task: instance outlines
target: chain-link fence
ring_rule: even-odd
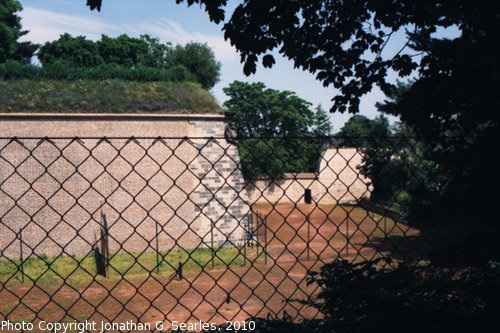
[[[317,287],[306,283],[306,273],[334,260],[362,261],[390,257],[394,266],[401,260],[426,261],[426,246],[420,226],[410,220],[412,189],[419,188],[426,178],[417,142],[411,138],[388,138],[375,146],[344,138],[250,138],[235,140],[224,138],[147,138],[1,138],[0,146],[0,319],[14,323],[66,322],[77,323],[88,321],[115,323],[131,322],[153,332],[160,321],[163,329],[172,328],[172,323],[208,323],[241,322],[252,317],[288,317],[296,321],[318,317],[317,310],[290,299],[305,299],[318,293]],[[118,330],[134,331],[132,326]]]

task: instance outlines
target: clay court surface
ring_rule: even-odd
[[[285,312],[296,320],[317,316],[315,309],[305,307],[296,302],[286,303],[287,298],[303,299],[317,291],[315,286],[306,286],[305,279],[307,271],[318,269],[322,264],[338,259],[358,261],[389,255],[396,258],[403,256],[414,256],[418,251],[419,231],[358,207],[347,206],[279,205],[274,207],[260,206],[254,208],[265,219],[265,225],[254,224],[259,242],[266,248],[255,248],[247,251],[249,257],[246,265],[231,265],[213,269],[208,265],[204,271],[185,271],[182,280],[170,280],[170,274],[145,272],[141,274],[125,275],[122,279],[98,277],[69,284],[58,282],[34,284],[27,282],[23,285],[18,281],[11,281],[0,288],[0,320],[8,319],[18,321],[83,321],[90,318],[95,321],[118,322],[129,320],[146,323],[165,321],[167,328],[170,321],[187,322],[208,322],[223,323],[227,320],[244,320],[252,316],[282,316]],[[22,305],[17,300],[22,298]]]

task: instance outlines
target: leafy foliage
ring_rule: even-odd
[[[96,42],[99,56],[102,58],[103,63],[108,64],[117,64],[128,68],[140,65],[144,58],[147,58],[147,53],[149,49],[145,39],[132,38],[126,35],[121,35],[115,38],[109,37],[105,35],[102,35],[101,39]]]
[[[0,112],[84,112],[95,113],[104,112],[108,113],[135,112],[216,113],[222,112],[213,96],[196,84],[192,83],[154,82],[145,83],[115,80],[86,81],[82,80],[71,81],[53,80],[19,80],[15,81],[0,81]]]
[[[198,81],[203,87],[208,89],[212,87],[220,81],[221,64],[215,57],[215,55],[210,47],[206,44],[196,42],[192,42],[182,46],[178,45],[172,50],[171,59],[172,64],[185,67],[192,73],[196,75]]]
[[[83,36],[72,37],[70,34],[66,33],[61,35],[59,39],[51,42],[48,42],[41,46],[37,56],[41,63],[45,66],[51,65],[55,63],[63,63],[69,66],[78,67],[91,67],[103,64],[103,60],[98,51],[97,45],[92,41]]]
[[[362,115],[355,115],[350,117],[340,130],[335,136],[338,138],[342,145],[358,147],[367,147],[379,144],[392,135],[388,119],[382,115],[372,120]]]
[[[29,42],[19,42],[18,39],[29,32],[22,30],[21,21],[20,17],[16,13],[22,10],[22,6],[20,2],[16,0],[0,0],[0,64],[8,60],[16,60],[24,63],[28,63],[38,48],[38,44],[33,44]]]
[[[496,174],[496,160],[500,152],[499,147],[491,144],[500,140],[498,115],[490,111],[498,108],[498,100],[491,89],[499,82],[489,81],[494,72],[486,75],[484,65],[473,63],[454,69],[463,73],[451,81],[447,79],[433,88],[425,86],[424,81],[420,80],[407,84],[399,83],[390,93],[387,100],[377,106],[381,111],[400,116],[418,139],[415,150],[422,163],[420,169],[414,176],[415,181],[411,191],[410,210],[415,219],[432,239],[435,246],[448,249],[440,252],[435,259],[460,261],[480,263],[486,260],[500,258],[500,250],[495,244],[500,232],[500,225],[496,216],[499,183]],[[477,91],[475,86],[471,91],[465,92],[468,79],[462,75],[469,72],[469,79],[474,80],[472,76],[478,74],[483,76],[479,85],[489,82],[482,92]],[[419,94],[426,91],[429,93],[424,97]],[[408,110],[413,110],[413,115],[408,114]],[[451,57],[450,64],[455,61]]]
[[[89,6],[91,10],[97,9],[99,12],[101,9],[101,4],[102,0],[87,0],[87,6]]]
[[[411,180],[409,176],[406,163],[403,161],[405,154],[403,147],[411,149],[414,147],[408,147],[405,141],[409,138],[404,138],[392,139],[393,133],[386,117],[382,115],[374,119],[370,119],[361,115],[354,115],[349,119],[335,136],[340,145],[361,148],[364,154],[363,163],[361,170],[364,175],[370,179],[373,186],[373,191],[371,195],[371,200],[375,202],[388,202],[392,209],[397,208],[402,204],[406,207],[407,201],[405,195],[407,182]]]
[[[316,170],[322,141],[315,136],[327,136],[331,130],[326,114],[319,106],[314,113],[310,108],[311,104],[289,91],[280,91],[268,88],[262,83],[247,83],[236,81],[223,90],[229,98],[224,104],[230,113],[240,141],[238,146],[243,170],[246,177],[253,178],[260,176],[280,177],[284,173],[310,172]]]
[[[197,82],[196,77],[183,66],[175,66],[163,69],[139,66],[134,68],[125,68],[122,66],[114,64],[107,64],[91,67],[75,67],[63,62],[57,62],[41,67],[30,64],[22,64],[10,61],[4,64],[0,64],[0,78],[4,80],[29,79],[34,80],[44,79],[67,80],[97,80],[118,79],[130,81],[143,81],[147,82],[156,81],[166,81],[173,82],[186,81]]]
[[[315,113],[311,129],[312,131],[313,136],[318,137],[329,135],[330,135],[333,129],[332,124],[329,119],[328,115],[322,107],[321,105],[318,105],[315,110]]]
[[[370,200],[374,203],[405,214],[409,221],[420,228],[424,228],[429,226],[422,217],[422,212],[429,203],[437,199],[440,195],[440,187],[446,180],[438,174],[436,163],[431,159],[429,147],[420,139],[416,137],[412,129],[403,123],[398,122],[391,126],[386,118],[382,115],[373,120],[361,115],[353,115],[335,136],[340,145],[357,147],[363,149],[363,164],[360,170],[371,182],[373,189]],[[444,242],[438,242],[441,246]]]
[[[317,332],[398,332],[403,329],[407,332],[449,332],[488,331],[496,325],[496,314],[500,309],[500,302],[496,296],[500,291],[500,273],[497,269],[488,267],[474,268],[451,268],[439,266],[424,267],[401,265],[396,268],[378,268],[378,260],[353,264],[346,261],[335,261],[322,267],[320,271],[311,273],[308,278],[308,283],[321,287],[318,297],[304,303],[316,307],[324,316],[317,328]]]
[[[430,91],[439,81],[452,79],[454,74],[469,72],[474,78],[485,78],[483,70],[499,70],[495,65],[499,52],[497,47],[500,4],[494,1],[432,1],[428,0],[368,1],[364,0],[334,1],[320,0],[292,3],[276,0],[266,2],[246,0],[237,6],[223,27],[226,36],[241,54],[246,74],[254,73],[260,57],[266,66],[272,65],[272,51],[276,50],[294,62],[295,66],[314,73],[325,86],[332,85],[342,93],[335,97],[334,110],[357,112],[359,105],[359,98],[370,91],[374,85],[379,85],[385,93],[394,86],[386,79],[388,71],[393,71],[402,77],[408,76],[413,70],[419,70],[423,84],[434,96],[439,96],[438,90]],[[226,0],[177,0],[177,4],[186,1],[188,5],[197,4],[204,5],[211,19],[217,23],[225,20]],[[386,47],[398,32],[405,34],[407,39],[398,51],[388,55]],[[436,30],[456,26],[462,30],[460,36],[453,39],[440,38],[435,35]],[[448,119],[456,110],[448,108],[437,113]],[[452,92],[455,85],[446,86],[439,83],[439,87]],[[482,68],[480,72],[473,73],[466,69],[471,67]],[[480,88],[467,92],[462,98],[468,98]],[[440,108],[434,107],[423,112],[432,113]],[[479,60],[471,65],[471,59]],[[416,118],[422,115],[413,113]]]
[[[43,67],[63,66],[68,71],[74,73],[82,73],[81,79],[86,79],[85,72],[79,68],[88,68],[96,72],[103,69],[106,73],[110,68],[114,69],[119,68],[122,73],[118,78],[125,79],[137,76],[137,72],[148,70],[151,74],[140,76],[140,80],[157,79],[161,80],[165,78],[165,73],[184,71],[191,74],[185,75],[192,77],[206,89],[212,88],[219,80],[220,76],[221,65],[216,59],[214,53],[208,45],[194,42],[181,46],[172,47],[170,43],[162,43],[157,39],[145,34],[138,38],[133,38],[126,35],[121,35],[115,38],[104,35],[96,42],[89,40],[82,36],[74,37],[68,34],[62,34],[58,40],[45,43],[40,49],[38,55]],[[153,74],[156,70],[159,74]]]

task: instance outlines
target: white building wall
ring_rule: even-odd
[[[248,184],[247,187],[249,202],[253,204],[259,204],[304,203],[304,197],[305,189],[311,189],[313,204],[334,204],[355,203],[362,198],[369,198],[372,189],[370,184],[370,180],[361,174],[360,169],[363,162],[363,154],[355,148],[341,148],[333,147],[324,150],[321,159],[318,173],[285,174],[282,179],[275,181],[263,179],[259,179]]]

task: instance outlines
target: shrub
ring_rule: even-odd
[[[355,332],[361,333],[392,332],[487,332],[497,325],[497,315],[500,310],[500,272],[497,267],[471,267],[451,268],[439,266],[429,266],[425,267],[402,265],[396,268],[378,268],[380,261],[372,261],[353,264],[346,261],[336,261],[322,267],[320,272],[310,273],[307,283],[317,285],[322,288],[316,299],[302,302],[318,309],[324,316],[318,327],[319,332]]]
[[[0,78],[4,80],[25,79],[35,80],[36,79],[67,80],[108,80],[115,79],[131,81],[140,81],[147,82],[160,81],[177,82],[186,81],[197,82],[196,76],[182,66],[177,66],[161,69],[141,66],[133,68],[127,68],[114,64],[107,64],[94,67],[74,67],[64,62],[55,62],[45,66],[41,67],[30,64],[21,64],[15,61],[11,61],[0,65]]]

